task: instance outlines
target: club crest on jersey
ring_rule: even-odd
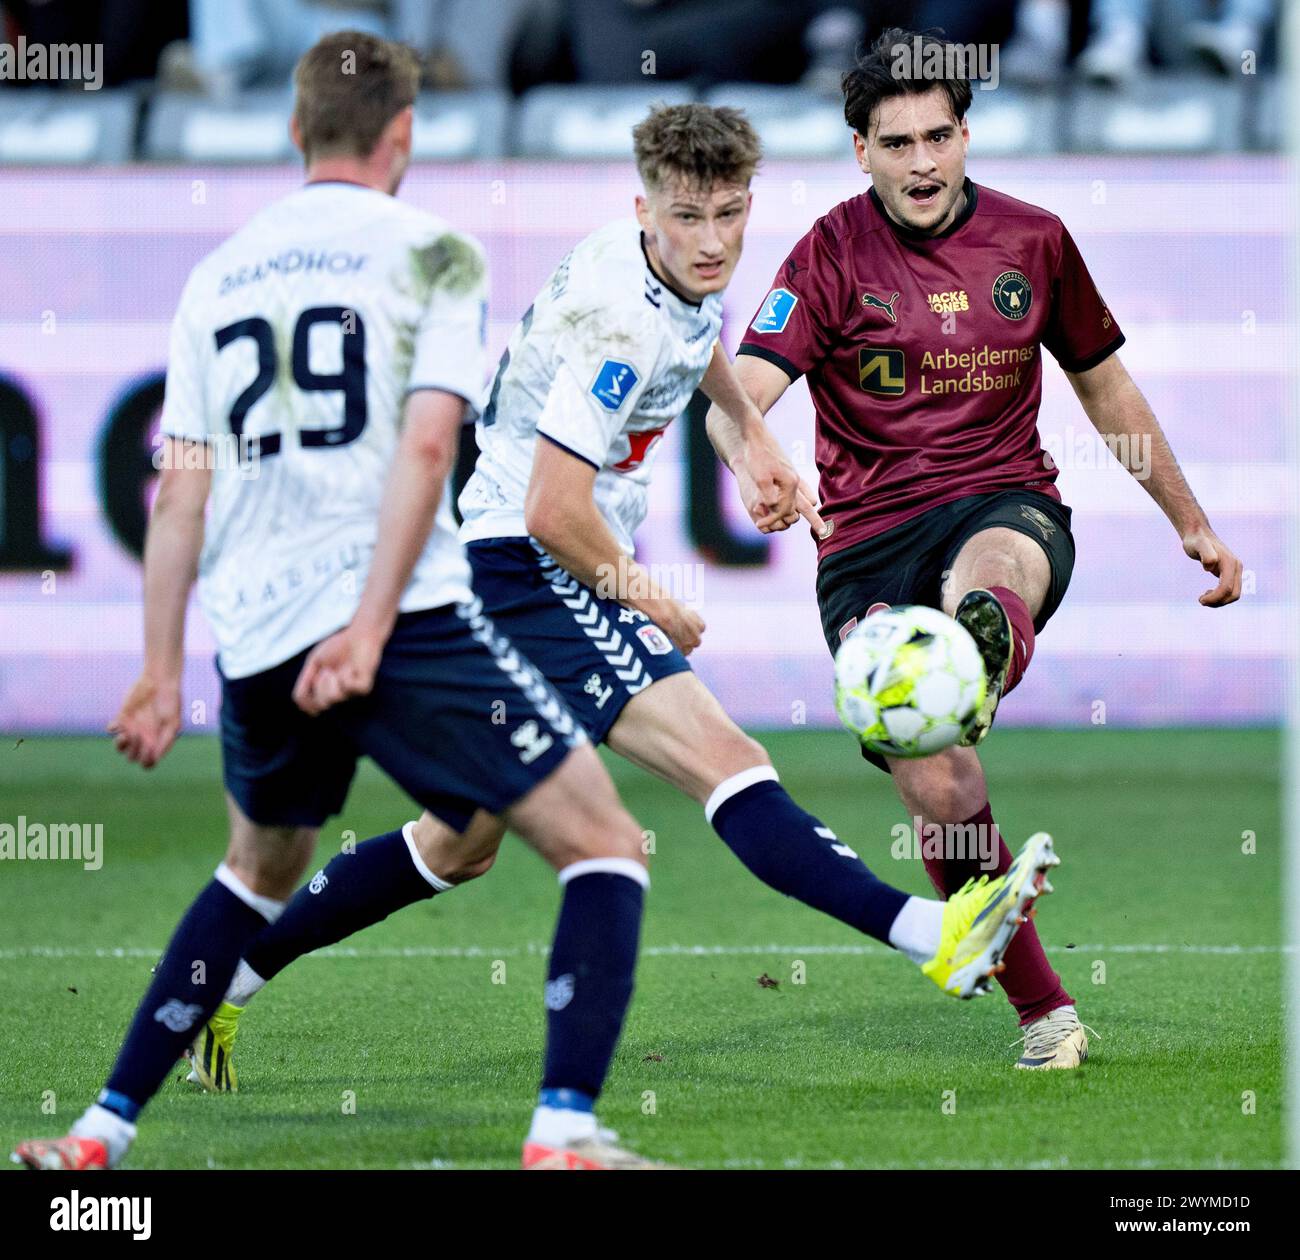
[[[892,323],[897,324],[897,317],[893,308],[900,296],[900,292],[894,291],[888,301],[886,301],[868,292],[864,292],[861,300],[863,306],[880,310],[885,313]]]
[[[672,643],[658,626],[652,623],[637,628],[636,634],[647,651],[652,655],[658,656],[670,653],[673,649]]]
[[[992,288],[992,298],[993,304],[1000,314],[1009,319],[1018,321],[1027,315],[1032,304],[1032,288],[1026,276],[1020,272],[1012,270],[1004,272],[997,277]]]
[[[621,408],[639,380],[638,375],[630,364],[622,361],[606,358],[602,362],[589,391],[608,411],[615,412]]]
[[[798,301],[797,295],[784,288],[776,288],[769,293],[751,326],[754,331],[761,334],[778,333],[783,332]]]

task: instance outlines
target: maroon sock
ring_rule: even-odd
[[[988,588],[1004,607],[1011,622],[1013,645],[1013,657],[1002,694],[1008,694],[1020,681],[1032,657],[1035,643],[1035,634],[1032,617],[1023,599],[1009,588],[997,586]]]
[[[1032,920],[1020,928],[1005,956],[1005,970],[998,974],[998,980],[1018,1014],[1022,1026],[1073,1000],[1064,989],[1058,976],[1049,964]],[[963,826],[983,826],[996,844],[999,862],[994,870],[983,868],[979,856],[945,859],[939,856],[923,856],[927,873],[936,889],[945,899],[960,889],[967,880],[986,874],[991,877],[1005,873],[1013,858],[997,830],[990,807],[987,802],[980,811],[964,822]]]

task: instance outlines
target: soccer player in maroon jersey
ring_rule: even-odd
[[[1091,422],[1103,437],[1128,434],[1129,449],[1150,447],[1149,478],[1142,482],[1176,530],[1185,552],[1218,580],[1199,602],[1217,608],[1240,596],[1242,563],[1214,532],[1185,480],[1156,419],[1116,353],[1125,340],[1061,220],[1047,211],[973,183],[965,175],[971,85],[964,77],[924,78],[922,67],[953,64],[933,57],[935,37],[894,30],[885,33],[844,79],[845,111],[859,165],[873,186],[821,217],[791,251],[740,347],[736,370],[761,412],[766,413],[794,381],[805,375],[816,413],[816,451],[824,529],[818,541],[817,593],[826,642],[831,652],[862,618],[891,605],[914,603],[941,608],[971,630],[986,661],[990,695],[961,745],[917,761],[865,756],[890,772],[908,812],[933,825],[983,825],[993,836],[1003,871],[1011,858],[996,834],[983,770],[973,746],[987,734],[998,702],[1024,675],[1036,639],[1065,594],[1074,560],[1069,508],[1062,503],[1036,430],[1044,346],[1065,372]],[[1001,981],[1025,1032],[1022,1068],[1075,1068],[1087,1055],[1087,1035],[1031,924],[1010,947]],[[783,529],[798,517],[766,510],[740,455],[744,435],[714,407],[709,429],[760,529]],[[978,858],[926,855],[927,873],[944,896],[981,872]]]

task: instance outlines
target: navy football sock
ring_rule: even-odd
[[[632,993],[645,888],[649,881],[645,868],[630,859],[611,858],[577,862],[559,872],[564,894],[551,951],[546,988],[547,1040],[541,1098],[550,1106],[588,1108],[602,1088]]]
[[[717,787],[705,807],[707,818],[728,846],[752,873],[776,890],[801,901],[887,944],[890,928],[909,896],[879,880],[847,845],[840,843],[833,832],[797,805],[778,782],[775,770],[766,765],[732,776]]]
[[[379,922],[397,910],[451,887],[419,865],[402,829],[364,841],[352,852],[339,853],[293,896],[277,920],[263,929],[249,946],[243,960],[263,980],[268,980],[298,957],[344,939],[362,929]]]
[[[176,930],[137,1011],[99,1101],[104,1106],[130,1122],[154,1094],[196,1034],[219,1005],[245,947],[284,903],[251,894],[223,863],[217,874],[191,905]]]

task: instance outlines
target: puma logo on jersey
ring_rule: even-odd
[[[888,301],[883,300],[868,292],[864,292],[861,299],[864,307],[869,307],[881,310],[886,314],[892,323],[897,323],[897,318],[893,308],[900,296],[900,292],[894,291]]]

